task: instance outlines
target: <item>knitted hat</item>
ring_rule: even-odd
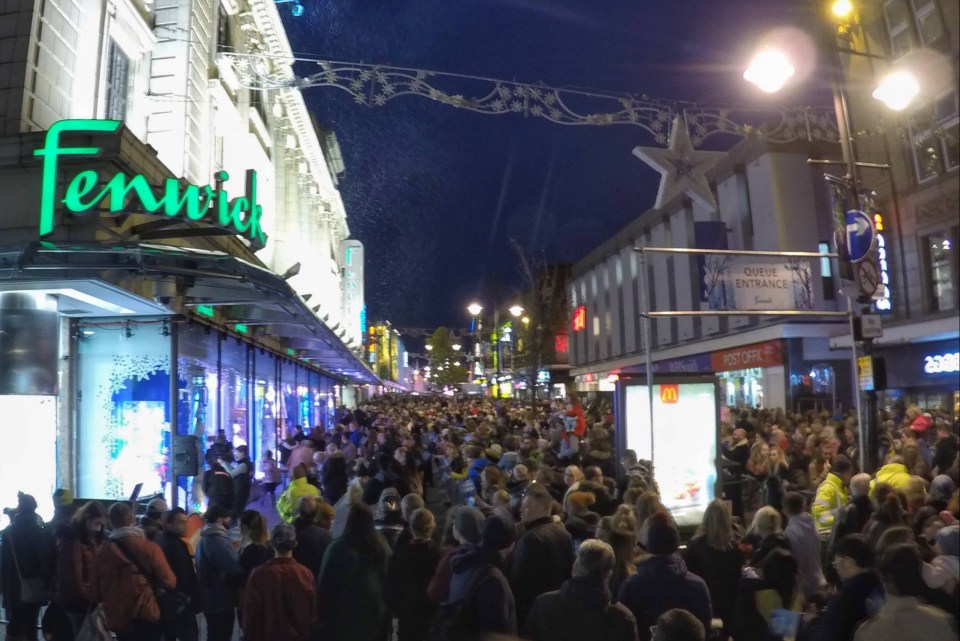
[[[567,501],[571,507],[575,507],[580,512],[588,510],[596,501],[596,496],[591,492],[577,491],[569,494]]]
[[[481,529],[485,518],[482,512],[475,508],[463,506],[457,509],[454,519],[454,525],[456,530],[465,541],[474,544],[479,544],[481,540]]]
[[[287,524],[280,524],[274,527],[271,537],[271,542],[274,547],[281,550],[291,550],[296,547],[297,541],[296,530],[294,526]]]
[[[169,510],[165,500],[161,497],[157,497],[148,502],[146,509],[147,514],[151,515],[155,518]]]
[[[481,543],[483,547],[490,549],[499,551],[507,548],[513,543],[516,535],[516,527],[512,520],[506,515],[498,511],[484,521],[481,534]]]
[[[960,525],[951,525],[940,529],[937,535],[937,544],[944,555],[956,557],[960,556]]]
[[[955,489],[955,485],[952,479],[948,476],[944,474],[940,474],[934,478],[930,486],[930,497],[936,500],[949,500]]]
[[[59,488],[54,492],[53,497],[54,507],[68,507],[73,503],[74,497],[70,490],[63,488]]]
[[[647,536],[647,550],[652,554],[656,555],[669,554],[677,551],[680,544],[680,537],[677,528],[666,511],[658,511],[649,517],[649,526]]]

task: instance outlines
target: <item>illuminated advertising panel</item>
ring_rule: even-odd
[[[707,505],[714,499],[717,477],[717,433],[719,422],[718,386],[714,377],[695,376],[691,377],[666,377],[655,379],[653,387],[653,429],[650,425],[649,391],[644,378],[618,380],[616,413],[618,445],[621,449],[633,449],[641,460],[652,460],[654,472],[664,506],[668,508],[679,526],[694,526],[700,523]]]

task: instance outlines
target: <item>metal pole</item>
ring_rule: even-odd
[[[650,309],[650,299],[648,289],[648,280],[646,256],[646,248],[640,248],[641,305],[643,321],[643,337],[645,349],[645,369],[648,399],[648,406],[650,433],[651,466],[653,466],[654,450],[653,423],[654,419],[653,392],[652,337]]]
[[[174,443],[178,434],[179,389],[178,352],[178,326],[176,322],[169,323],[170,343],[169,404],[170,420],[170,449],[168,455],[168,475],[171,488],[171,497],[170,504],[171,508],[177,508],[179,504],[178,477],[174,452]]]
[[[494,323],[495,321],[494,335],[496,338],[495,354],[496,360],[496,369],[495,373],[496,379],[496,398],[499,400],[502,396],[500,387],[501,383],[501,329],[499,323],[499,315],[498,304],[495,304],[494,309]]]

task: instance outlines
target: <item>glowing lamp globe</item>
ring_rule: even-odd
[[[778,91],[792,78],[796,71],[790,60],[783,52],[767,47],[754,56],[743,75],[744,79],[756,86],[766,93],[774,93]]]

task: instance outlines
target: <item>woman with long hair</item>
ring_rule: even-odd
[[[769,459],[769,453],[770,447],[766,442],[758,441],[752,445],[749,458],[746,465],[746,471],[759,481],[763,481],[768,475],[770,470]]]
[[[91,605],[96,602],[94,594],[97,550],[105,539],[105,531],[108,521],[107,511],[104,505],[98,501],[91,501],[78,510],[72,518],[58,551],[57,566],[57,590],[55,601],[63,608],[73,627],[74,634],[77,633]]]
[[[649,518],[658,511],[665,511],[657,492],[651,491],[647,491],[640,495],[636,503],[635,515],[637,526],[637,542],[643,549],[647,549],[647,537],[649,526]]]
[[[349,512],[352,507],[363,503],[363,497],[365,488],[364,483],[364,477],[357,476],[350,483],[345,494],[338,500],[334,506],[335,516],[331,532],[333,538],[337,538],[343,534]]]
[[[724,501],[716,499],[707,506],[701,523],[695,536],[691,539],[682,555],[689,571],[701,577],[706,583],[710,594],[715,616],[724,621],[724,638],[728,638],[732,632],[737,590],[742,568],[742,556],[739,546],[740,533],[735,529],[729,505]]]
[[[244,585],[254,569],[274,556],[272,549],[268,546],[270,535],[267,521],[264,515],[255,510],[245,510],[240,517],[240,531],[241,535],[239,561],[244,570],[244,577]]]
[[[750,558],[750,565],[756,568],[773,549],[781,549],[790,550],[790,545],[783,533],[782,526],[782,516],[778,511],[769,506],[765,506],[758,510],[744,539],[752,545],[753,552]]]
[[[321,637],[327,641],[385,641],[390,630],[390,619],[384,600],[384,583],[387,570],[388,546],[376,530],[373,513],[370,507],[364,504],[351,506],[342,536],[330,543],[324,555],[323,563],[317,580],[320,609],[319,616],[323,633]]]
[[[633,530],[621,527],[616,527],[613,517],[602,517],[597,529],[597,538],[607,543],[613,548],[615,559],[614,569],[609,584],[615,602],[618,597],[621,584],[628,578],[636,572],[637,561],[636,546],[636,538]]]

